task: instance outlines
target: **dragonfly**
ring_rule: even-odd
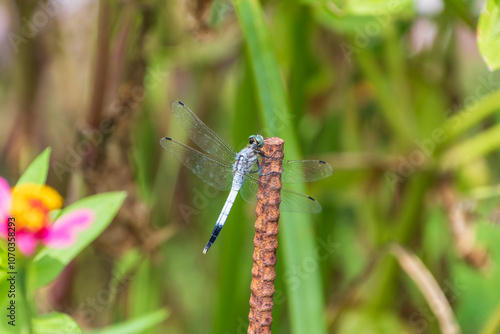
[[[257,201],[257,193],[259,185],[259,179],[255,174],[260,171],[258,156],[263,155],[260,151],[264,144],[264,138],[260,135],[251,135],[248,140],[248,145],[238,152],[224,139],[200,120],[193,112],[180,101],[173,101],[170,108],[178,122],[194,143],[200,147],[206,154],[194,149],[169,137],[160,138],[160,145],[173,157],[189,169],[203,181],[217,189],[230,192],[203,252],[205,254],[217,239],[224,225],[239,191],[245,201],[255,205]],[[282,183],[294,183],[311,182],[323,179],[332,175],[333,169],[331,165],[324,161],[318,160],[283,160]],[[321,213],[321,205],[310,196],[282,187],[281,196],[280,211],[308,213]]]

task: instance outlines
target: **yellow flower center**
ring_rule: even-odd
[[[62,208],[63,198],[52,188],[46,185],[28,184],[22,184],[13,188],[12,193],[11,215],[16,218],[16,226],[20,229],[26,229],[34,233],[45,227],[48,223],[48,215],[49,211]]]

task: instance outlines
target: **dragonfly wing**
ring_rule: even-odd
[[[209,156],[191,148],[168,137],[164,137],[160,141],[161,146],[172,156],[188,168],[201,179],[208,184],[220,190],[225,191],[231,188],[233,176],[233,170],[231,164],[217,159],[217,158]]]
[[[295,183],[312,182],[326,178],[332,175],[333,169],[331,165],[323,161],[317,160],[284,160],[283,164],[282,183]]]
[[[223,160],[230,163],[234,162],[237,153],[231,145],[214,131],[207,126],[188,108],[181,101],[173,101],[171,104],[171,109],[174,115],[181,126],[195,143],[206,152]]]
[[[247,202],[253,205],[257,205],[257,200],[258,182],[256,178],[249,174],[248,173],[245,177],[242,187],[240,191],[242,198]]]
[[[286,212],[311,213],[320,213],[322,210],[321,205],[313,198],[309,196],[295,191],[287,188],[282,188],[281,193],[282,201],[281,199],[280,210]]]
[[[318,213],[322,211],[321,205],[313,198],[304,194],[285,188],[281,188],[281,198],[280,211],[287,212],[312,213]],[[241,195],[246,202],[256,205],[257,203],[257,193],[259,185],[258,179],[254,175],[247,174],[241,189]]]

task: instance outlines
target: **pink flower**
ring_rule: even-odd
[[[9,218],[15,218],[15,242],[21,253],[28,256],[33,254],[39,241],[50,248],[65,248],[71,246],[76,240],[76,233],[89,227],[94,219],[94,212],[90,209],[77,209],[66,213],[53,222],[50,217],[50,212],[62,208],[63,198],[53,189],[45,185],[29,184],[22,184],[11,189],[6,180],[0,177],[0,237],[8,238],[8,224]]]

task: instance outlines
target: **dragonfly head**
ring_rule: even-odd
[[[264,138],[260,135],[253,135],[248,138],[249,144],[254,145],[255,143],[259,149],[263,147],[264,145]]]

